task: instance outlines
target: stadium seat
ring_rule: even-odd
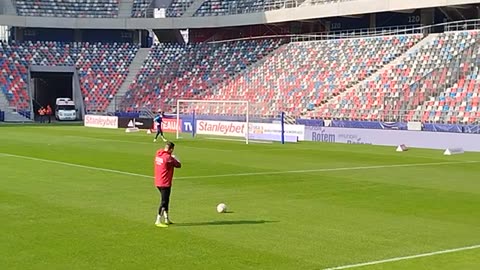
[[[6,96],[10,106],[25,110],[30,108],[30,101],[27,82],[29,65],[52,66],[75,66],[79,72],[80,86],[84,98],[87,111],[97,111],[104,112],[120,87],[128,74],[128,68],[138,49],[138,46],[125,43],[116,44],[90,43],[35,42],[27,42],[19,44],[0,43],[0,90]]]
[[[166,16],[169,17],[178,17],[182,16],[185,11],[194,1],[195,0],[173,0],[169,6],[166,11]]]
[[[215,16],[231,14],[248,13],[259,12],[264,10],[265,0],[246,0],[242,1],[238,0],[206,0],[200,7],[193,16]],[[271,0],[266,2],[272,2]]]
[[[183,15],[183,14],[194,1],[195,0],[172,0],[166,10],[165,15],[167,17],[179,17]],[[152,0],[134,0],[132,10],[132,17],[147,17],[149,9],[153,9],[153,6],[151,6]],[[150,11],[153,13],[153,10]]]
[[[204,97],[208,99],[222,99],[222,97],[229,97],[235,99],[241,99],[245,97],[257,106],[255,113],[259,115],[278,115],[281,111],[285,111],[294,116],[298,117],[302,116],[331,98],[338,96],[347,89],[363,80],[388,63],[403,53],[420,39],[420,36],[392,36],[386,37],[300,42],[294,42],[282,47],[265,61],[244,73],[240,76],[215,88],[211,95]]]
[[[260,41],[241,41],[218,44],[192,44],[188,45],[168,44],[160,44],[152,48],[142,68],[137,75],[122,103],[125,110],[134,111],[144,106],[157,108],[164,105],[174,106],[176,99],[181,98],[191,98],[204,95],[206,90],[244,71],[247,67],[263,58],[280,45],[281,40],[262,40]]]
[[[433,34],[425,39],[423,35],[405,35],[298,42],[270,39],[216,43],[200,43],[184,45],[167,43],[154,45],[122,100],[120,109],[127,111],[137,111],[145,107],[152,109],[162,108],[174,111],[177,99],[230,100],[234,99],[251,101],[251,114],[265,116],[275,116],[284,111],[297,118],[345,119],[371,121],[412,121],[471,124],[480,122],[480,31],[460,31],[441,34]],[[30,105],[27,85],[29,65],[57,66],[62,65],[75,66],[79,72],[81,89],[88,111],[104,111],[126,78],[129,66],[139,47],[129,44],[38,42],[0,43],[0,90],[12,106],[22,109],[28,109]],[[197,105],[182,110],[201,110],[206,113],[227,114],[237,114],[235,107]]]
[[[150,6],[150,4],[153,2],[150,0],[135,0],[133,1],[132,12],[132,17],[145,17],[147,13],[147,11]]]
[[[32,1],[24,0],[16,0],[16,6],[18,14],[22,16],[60,17],[96,18],[113,18],[118,16],[118,7],[119,5],[118,0],[77,0],[73,1],[67,0],[36,0]]]
[[[301,5],[303,1],[287,0],[289,1],[281,0],[206,0],[194,14],[194,16],[217,16],[233,14],[252,13],[279,9],[296,7]],[[303,5],[313,5],[334,3],[344,1],[350,1],[348,0],[308,0],[303,3]]]
[[[479,37],[478,32],[451,32],[438,35],[427,44],[402,58],[393,65],[389,66],[380,74],[366,80],[357,86],[349,90],[345,95],[339,96],[322,106],[316,111],[308,115],[314,118],[343,118],[355,120],[414,121],[451,123],[456,122],[470,123],[476,120],[469,112],[474,106],[474,94],[478,93],[477,79],[478,71],[477,64],[479,52]],[[461,112],[465,117],[456,117],[456,113]],[[359,109],[365,112],[362,114],[358,114]]]

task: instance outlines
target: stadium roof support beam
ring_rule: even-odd
[[[456,8],[450,7],[442,7],[438,9],[451,21],[464,20],[466,19],[464,15]]]
[[[464,21],[466,19],[464,15],[460,12],[458,8],[451,8],[453,9],[456,14],[457,12],[458,17],[459,15]]]

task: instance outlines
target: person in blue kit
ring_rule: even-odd
[[[154,119],[154,123],[156,124],[157,128],[157,132],[155,137],[154,142],[156,142],[159,136],[159,134],[164,142],[165,142],[168,140],[164,137],[162,127],[162,123],[164,115],[164,112],[160,110],[159,110],[157,115],[156,115]]]

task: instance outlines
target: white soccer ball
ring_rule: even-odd
[[[220,213],[225,213],[227,211],[227,207],[226,204],[222,203],[221,203],[217,205],[217,212]]]

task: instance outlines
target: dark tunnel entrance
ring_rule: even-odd
[[[72,82],[73,78],[73,73],[65,72],[32,72],[31,77],[33,80],[33,104],[35,115],[41,106],[45,107],[49,105],[53,108],[55,108],[56,97],[57,98],[61,97],[73,99],[73,86]]]

